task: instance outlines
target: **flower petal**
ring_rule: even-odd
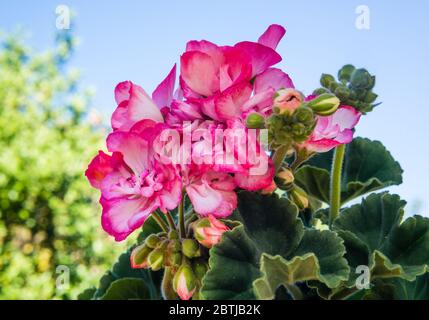
[[[210,96],[219,89],[219,83],[218,70],[212,58],[208,54],[197,51],[187,51],[181,57],[181,77],[188,87],[198,94],[205,96]]]
[[[160,109],[161,109],[166,106],[170,106],[171,103],[173,98],[175,82],[176,78],[176,64],[175,64],[167,76],[158,86],[155,90],[152,95],[152,98],[155,103],[158,107]]]
[[[277,68],[269,68],[255,78],[255,93],[259,93],[265,91],[269,89],[273,89],[276,91],[282,88],[295,88],[293,83],[289,75],[285,73],[281,70]]]
[[[243,82],[239,84],[229,88],[215,98],[215,110],[218,117],[224,120],[232,120],[238,118],[241,114],[241,108],[245,102],[249,99],[253,90],[251,84],[247,82]]]
[[[267,29],[260,37],[258,40],[258,43],[271,48],[275,50],[278,44],[285,34],[286,32],[285,28],[281,26],[276,24],[271,24]]]
[[[252,76],[260,74],[273,65],[281,61],[282,59],[280,55],[272,49],[261,44],[253,42],[246,41],[235,44],[237,45],[234,46],[243,50],[251,57],[252,61]]]

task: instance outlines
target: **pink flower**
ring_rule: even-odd
[[[117,131],[110,134],[107,140],[108,151],[113,152],[112,158],[101,152],[90,164],[86,174],[92,185],[101,190],[102,195],[100,201],[103,208],[102,217],[102,225],[105,231],[115,237],[116,241],[120,241],[126,238],[131,232],[140,227],[151,213],[158,209],[164,212],[176,208],[181,199],[182,193],[182,184],[181,179],[174,167],[169,165],[163,165],[153,159],[150,147],[151,140],[150,135],[151,127],[147,125],[144,131],[143,125],[139,123],[128,132]],[[117,154],[122,156],[114,156]]]
[[[197,221],[193,224],[194,235],[199,243],[207,248],[210,248],[215,245],[220,241],[222,234],[226,231],[230,230],[225,224],[218,220],[213,215],[209,215],[207,218],[201,219]]]
[[[212,119],[219,121],[225,121],[245,118],[246,114],[251,111],[266,111],[270,109],[275,91],[281,88],[291,88],[293,84],[289,76],[279,69],[271,68],[271,66],[281,61],[281,56],[274,50],[285,33],[285,29],[277,25],[271,25],[257,42],[244,41],[232,46],[218,46],[206,40],[198,41],[191,41],[187,44],[186,51],[181,58],[181,68],[180,85],[186,101],[200,106],[201,112]]]
[[[346,144],[351,142],[353,138],[353,129],[357,124],[362,114],[351,106],[340,106],[335,113],[329,116],[318,116],[316,126],[310,137],[302,146],[309,151],[316,152],[326,152],[341,144]]]

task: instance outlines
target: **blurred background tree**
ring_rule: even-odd
[[[109,268],[119,252],[123,251],[125,245],[115,245],[111,239],[107,239],[100,226],[100,209],[97,204],[98,196],[90,187],[84,176],[86,166],[102,144],[105,129],[94,115],[88,115],[91,94],[79,88],[79,72],[66,67],[73,52],[76,42],[70,30],[58,32],[54,49],[46,52],[36,53],[22,43],[21,36],[15,35],[5,37],[0,43],[0,299],[27,299],[74,298],[85,288],[96,283],[104,271]],[[70,282],[67,286],[67,274],[61,273],[61,264],[70,269]],[[57,280],[61,286],[57,288]]]

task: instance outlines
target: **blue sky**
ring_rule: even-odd
[[[343,64],[352,63],[359,67],[365,67],[378,76],[376,90],[383,104],[363,119],[357,128],[358,135],[382,141],[405,170],[403,186],[391,188],[409,202],[408,212],[429,215],[429,193],[427,185],[429,178],[427,130],[429,114],[429,105],[425,96],[429,91],[428,73],[429,25],[427,19],[429,12],[429,2],[416,0],[402,1],[366,0],[288,1],[244,1],[240,0],[200,1],[134,1],[130,0],[114,1],[89,1],[69,0],[59,1],[1,0],[0,5],[0,30],[11,31],[20,25],[28,31],[30,43],[38,49],[46,49],[51,45],[55,28],[55,8],[60,4],[66,4],[76,11],[76,33],[82,42],[71,64],[83,70],[83,83],[97,88],[94,105],[107,119],[114,108],[113,89],[117,82],[128,79],[135,81],[151,92],[178,59],[188,39],[205,39],[221,44],[231,44],[244,40],[256,40],[270,23],[279,23],[286,27],[287,33],[278,50],[284,59],[279,66],[291,75],[297,88],[308,93],[318,86],[319,75],[324,72],[335,73]],[[370,30],[359,30],[355,27],[356,9],[360,5],[366,5],[370,10]]]

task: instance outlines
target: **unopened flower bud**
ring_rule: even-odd
[[[204,276],[206,273],[208,269],[208,265],[207,262],[202,259],[197,259],[193,261],[192,266],[194,273],[198,280],[201,280]]]
[[[283,190],[289,190],[293,186],[294,180],[294,176],[291,169],[287,168],[281,168],[277,175],[276,174],[275,180],[277,184],[278,187]]]
[[[170,240],[167,246],[165,253],[165,259],[164,264],[167,266],[172,266],[177,267],[181,264],[182,256],[182,252],[181,254],[182,247],[181,242],[177,239],[172,239],[174,240]]]
[[[191,267],[187,264],[183,264],[178,270],[175,275],[173,279],[173,287],[176,292],[181,300],[189,300],[193,295],[196,289],[197,285],[196,278]]]
[[[351,76],[350,82],[352,86],[353,87],[357,89],[368,89],[371,87],[373,80],[369,72],[365,69],[355,69]]]
[[[274,98],[273,109],[276,113],[281,114],[292,114],[302,103],[304,99],[303,95],[298,90],[287,88],[289,89],[281,89],[275,94]]]
[[[155,271],[159,270],[162,268],[164,260],[164,252],[158,249],[155,249],[149,254],[148,259],[148,264],[154,272]]]
[[[345,100],[350,96],[351,92],[351,90],[345,86],[343,85],[341,85],[337,87],[334,93],[340,100]]]
[[[307,193],[302,189],[294,185],[293,189],[288,192],[289,199],[297,206],[299,210],[303,210],[309,207],[309,201]]]
[[[175,230],[170,230],[168,234],[168,238],[171,239],[179,239],[179,235],[177,231]]]
[[[316,96],[320,95],[324,93],[329,93],[329,90],[325,88],[317,88],[319,89],[315,89],[312,94],[312,95],[316,95]]]
[[[158,235],[154,234],[150,234],[145,240],[145,244],[150,248],[154,249],[158,245],[161,240],[161,239]]]
[[[328,74],[322,74],[320,81],[320,83],[323,87],[328,88],[330,87],[331,83],[333,83],[335,82],[335,78],[332,75]]]
[[[246,120],[246,124],[247,128],[254,129],[261,129],[265,127],[265,119],[261,114],[257,113],[251,113],[247,116]]]
[[[200,254],[199,246],[198,242],[192,239],[184,239],[182,242],[182,251],[185,256],[189,258],[191,258],[198,257]]]
[[[133,249],[133,250],[130,257],[131,266],[133,269],[142,268],[146,268],[148,267],[148,263],[147,258],[150,253],[153,250],[146,245],[144,244],[139,246]]]
[[[364,99],[365,104],[366,103],[371,103],[375,102],[375,101],[377,98],[379,96],[371,91],[370,91],[368,92],[367,93]]]
[[[225,224],[218,220],[214,216],[210,215],[208,217],[196,221],[193,225],[194,235],[196,239],[199,243],[205,247],[210,248],[219,242],[223,233],[229,229]]]
[[[352,73],[354,72],[355,68],[353,65],[349,64],[344,66],[339,70],[338,75],[338,79],[342,82],[349,82],[351,78]]]
[[[316,114],[323,116],[327,116],[333,114],[338,108],[340,104],[340,100],[335,95],[327,93],[325,93],[307,102],[307,106],[311,108]]]

